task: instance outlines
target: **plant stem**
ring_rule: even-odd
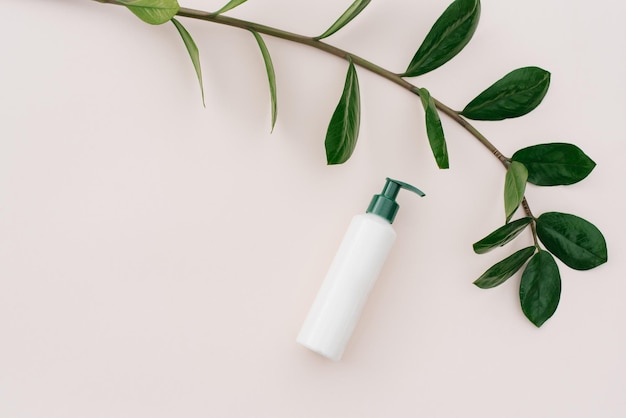
[[[272,27],[248,21],[194,9],[181,7],[177,13],[178,16],[196,19],[257,32],[292,42],[309,46],[346,60],[350,59],[353,63],[382,77],[419,96],[419,91],[418,87],[407,81],[399,75],[359,56],[312,37],[302,35],[282,30]],[[479,131],[456,111],[434,98],[433,99],[436,107],[467,131],[485,147],[507,168],[511,161],[505,156]],[[525,198],[522,205],[527,215],[534,218]],[[120,5],[117,0],[92,0],[97,2]],[[533,236],[536,242],[536,233],[533,228]]]
[[[541,249],[539,244],[536,227],[536,219],[533,214],[531,210],[527,201],[526,197],[525,196],[522,200],[521,205],[528,216],[532,218],[531,226],[531,230],[535,247],[539,250]]]

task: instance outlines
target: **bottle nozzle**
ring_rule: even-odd
[[[389,178],[387,178],[382,193],[374,196],[367,210],[367,213],[373,213],[378,215],[389,221],[389,223],[393,223],[393,221],[399,208],[398,204],[395,200],[400,190],[403,189],[411,191],[423,197],[425,194],[417,188],[407,183]]]

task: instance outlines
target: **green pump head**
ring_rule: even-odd
[[[395,200],[400,190],[403,189],[411,191],[423,197],[425,194],[414,186],[394,179],[387,178],[382,194],[374,195],[366,212],[378,215],[385,219],[392,224],[399,208],[398,204]]]

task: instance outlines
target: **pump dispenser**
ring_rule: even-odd
[[[381,194],[374,195],[366,213],[354,216],[311,308],[297,338],[298,343],[334,361],[339,361],[352,334],[370,292],[395,241],[396,235],[392,225],[399,207],[395,199],[401,189],[409,190],[421,196],[426,195],[412,185],[388,178]]]

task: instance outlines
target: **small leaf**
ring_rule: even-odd
[[[355,0],[347,10],[339,17],[337,21],[332,24],[323,34],[315,38],[315,39],[319,40],[327,37],[333,34],[342,28],[364,10],[371,0]]]
[[[461,115],[474,120],[500,120],[517,117],[527,114],[538,106],[546,95],[550,82],[550,73],[538,67],[525,67],[514,70],[481,93],[466,106]]]
[[[246,2],[248,0],[231,0],[225,5],[217,11],[213,13],[213,15],[217,15],[221,14],[238,6]]]
[[[268,50],[266,45],[260,34],[253,30],[251,30],[260,48],[264,61],[268,78],[269,84],[271,104],[271,128],[273,132],[277,117],[277,105],[276,84],[276,80],[274,68],[271,57]]]
[[[521,305],[523,311],[526,317],[535,325],[539,327],[554,314],[559,304],[561,289],[561,279],[557,264],[549,253],[545,251],[540,251],[533,256],[522,275],[519,292]]]
[[[444,12],[434,24],[427,35],[402,76],[412,77],[424,74],[437,68],[449,61],[465,47],[471,39],[479,22],[481,6],[479,0],[455,0]]]
[[[328,165],[335,164],[341,164],[347,161],[354,151],[357,141],[360,124],[360,94],[356,68],[350,59],[342,96],[332,116],[327,130],[325,142],[327,161]]]
[[[524,217],[504,225],[493,232],[473,245],[474,252],[478,254],[484,254],[496,248],[503,246],[511,241],[516,237],[532,222],[532,218],[528,217]]]
[[[604,263],[608,260],[606,241],[596,226],[585,220],[574,215],[556,212],[548,212],[542,214],[537,220],[537,235],[546,248],[569,267],[578,270],[588,270]]]
[[[419,94],[425,113],[425,121],[427,134],[432,151],[438,166],[441,169],[445,169],[449,168],[448,153],[441,121],[436,108],[434,101],[427,90],[423,88],[419,88]]]
[[[201,91],[203,105],[205,106],[205,100],[203,84],[199,55],[198,49],[192,37],[179,21],[173,18],[171,20],[174,25],[178,31],[186,47],[190,57],[195,70],[200,87]]]
[[[505,214],[507,223],[518,208],[524,197],[525,190],[528,173],[526,167],[521,163],[513,161],[509,166],[505,177],[504,198]]]
[[[535,252],[536,247],[530,246],[516,252],[510,256],[497,263],[491,267],[473,283],[480,288],[486,289],[495,287],[503,283],[517,272]]]
[[[594,168],[596,164],[579,148],[573,144],[563,143],[550,143],[532,146],[519,150],[513,154],[512,160],[523,163],[528,168],[528,182],[542,186],[567,185],[573,184],[582,180],[588,176]]]
[[[125,6],[144,22],[155,25],[159,25],[167,22],[173,18],[179,10],[181,8],[176,0],[119,0],[119,3]]]

